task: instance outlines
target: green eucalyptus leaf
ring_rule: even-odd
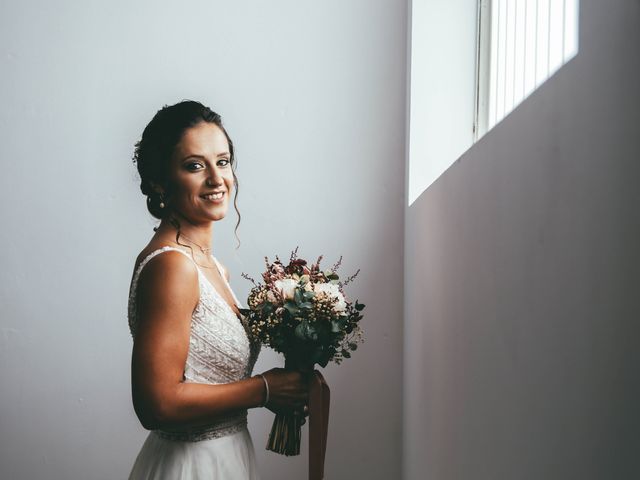
[[[295,333],[300,339],[305,340],[315,340],[319,337],[313,325],[311,325],[307,319],[303,319],[300,324],[296,326]]]
[[[295,316],[299,311],[299,310],[295,303],[291,302],[292,301],[289,301],[285,302],[284,307],[292,316]]]
[[[294,331],[296,337],[300,339],[301,340],[306,340],[305,329],[304,323],[302,321],[301,323],[297,325]]]

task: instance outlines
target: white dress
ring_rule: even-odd
[[[205,427],[150,431],[134,463],[128,480],[185,480],[242,479],[259,480],[252,439],[247,428],[247,410],[243,409]],[[199,279],[200,297],[192,316],[188,353],[184,369],[184,382],[211,384],[229,383],[250,377],[256,360],[261,348],[259,342],[252,338],[250,331],[216,290],[196,264]],[[175,247],[165,246],[151,253],[143,259],[133,276],[130,288],[128,311],[129,327],[134,339],[136,330],[136,306],[135,301],[137,282],[142,268],[155,256],[169,250],[177,250],[192,260],[188,252]],[[223,275],[218,260],[211,256],[239,307],[243,308]]]

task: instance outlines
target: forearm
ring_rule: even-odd
[[[197,426],[210,424],[216,421],[216,419],[237,411],[258,407],[263,403],[265,396],[265,386],[263,380],[259,377],[253,377],[230,383],[213,385],[205,384],[180,382],[158,402],[154,417],[157,428],[166,428],[184,426]]]

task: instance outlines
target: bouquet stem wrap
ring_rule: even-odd
[[[324,477],[324,464],[327,440],[330,399],[330,390],[321,373],[316,370],[312,378],[312,383],[310,387],[309,412],[309,443],[310,447],[309,458],[309,480],[322,480]]]
[[[300,364],[288,357],[285,361],[285,368],[298,370],[310,375],[309,408],[309,480],[322,480],[324,476],[324,464],[327,441],[330,398],[330,390],[321,373],[313,369],[313,365]],[[300,454],[302,418],[291,414],[276,414],[266,448],[271,451],[289,456]]]

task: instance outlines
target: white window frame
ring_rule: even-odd
[[[473,134],[475,142],[510,113],[530,94],[578,53],[579,0],[478,0],[477,18],[476,79]],[[504,50],[504,70],[500,70],[500,65],[491,62],[499,54],[502,60],[502,46]],[[501,104],[496,98],[494,110],[491,110],[494,92],[505,97]],[[504,22],[504,33],[500,25],[493,30],[494,23],[497,18]],[[510,43],[503,38],[505,31]],[[508,85],[501,85],[507,80]]]
[[[474,115],[473,134],[474,142],[478,140],[483,134],[487,132],[489,85],[490,48],[482,48],[490,44],[491,14],[491,0],[478,0],[477,17],[477,30],[478,34],[476,48],[476,85],[474,107]]]

